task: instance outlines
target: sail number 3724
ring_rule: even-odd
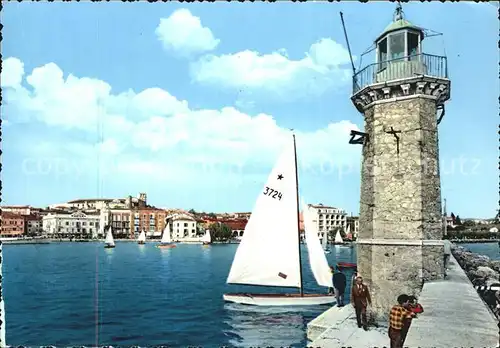
[[[282,199],[282,193],[271,188],[266,186],[264,191],[263,194],[272,198],[280,200]]]

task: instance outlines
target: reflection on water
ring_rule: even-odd
[[[268,307],[250,306],[231,303],[227,303],[223,306],[226,311],[226,319],[224,322],[228,328],[225,334],[228,336],[230,344],[236,347],[270,347],[297,346],[303,342],[307,321],[306,319],[308,312],[311,316],[317,313],[318,308],[310,309],[302,307]]]

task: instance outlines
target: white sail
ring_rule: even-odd
[[[311,227],[309,210],[308,206],[303,203],[303,216],[306,241],[309,257],[310,266],[315,279],[320,286],[333,287],[332,278],[332,274],[330,269],[324,252],[317,233],[315,229]]]
[[[170,226],[170,225],[168,222],[164,230],[162,235],[161,244],[166,244],[171,243]]]
[[[234,258],[230,272],[227,279],[227,283],[299,288],[301,284],[299,250],[299,231],[297,217],[297,195],[295,150],[293,141],[291,136],[290,141],[286,144],[286,148],[278,160],[259,195]]]
[[[211,238],[210,231],[207,229],[204,236],[201,239],[202,242],[205,243],[211,243]]]
[[[346,234],[349,234],[350,232],[350,224],[348,224],[347,227]]]
[[[144,230],[142,230],[137,240],[139,242],[145,242],[146,240],[146,235]]]
[[[339,244],[343,243],[343,241],[340,231],[341,230],[337,231],[335,238],[335,243]]]
[[[109,245],[114,246],[115,244],[112,233],[112,230],[110,226],[108,229],[108,231],[105,240],[105,244]]]

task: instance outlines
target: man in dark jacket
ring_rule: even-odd
[[[340,307],[344,306],[344,296],[346,285],[346,278],[345,274],[341,272],[340,268],[337,265],[336,270],[337,271],[333,274],[332,279],[333,284],[338,307]]]

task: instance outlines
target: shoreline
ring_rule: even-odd
[[[38,244],[68,243],[104,243],[104,239],[88,239],[50,238],[38,238],[34,238],[6,239],[4,240],[0,239],[3,245],[15,245]],[[182,244],[203,244],[202,241],[187,240],[185,241],[174,241],[171,243]],[[209,244],[239,244],[239,241],[214,241]],[[114,242],[127,243],[137,243],[137,240],[131,239],[115,239]],[[161,242],[161,239],[155,239],[153,240],[146,240],[145,243],[148,244],[156,244]]]
[[[500,320],[500,312],[496,310],[496,298],[495,293],[498,291],[489,290],[489,287],[493,285],[500,285],[500,260],[491,260],[488,256],[475,253],[462,246],[452,246],[452,254],[463,269],[479,295],[484,302],[495,317]]]

